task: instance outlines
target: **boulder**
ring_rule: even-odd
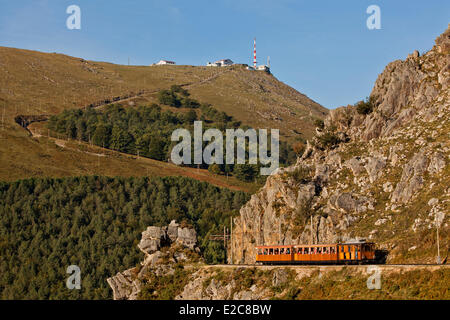
[[[146,254],[151,254],[157,251],[164,245],[167,243],[167,232],[166,234],[167,227],[162,227],[150,226],[142,233],[142,237],[140,242],[138,245],[139,249]]]
[[[182,245],[191,249],[195,249],[194,248],[197,244],[197,238],[195,229],[191,228],[178,228],[178,236],[176,240],[176,241]]]
[[[438,152],[436,152],[431,156],[430,161],[430,163],[427,170],[431,173],[433,174],[441,172],[444,168],[446,164],[446,162],[445,158],[442,153]]]
[[[352,170],[354,176],[358,176],[365,172],[365,167],[364,169],[363,161],[358,157],[354,157],[346,161],[344,165],[348,168]]]
[[[275,287],[280,286],[286,283],[289,279],[289,272],[285,269],[275,269],[273,273],[272,280],[272,285]]]
[[[172,220],[169,225],[167,230],[167,234],[170,240],[170,241],[175,242],[178,237],[178,230],[179,224],[177,224],[175,220]]]
[[[403,169],[402,176],[394,191],[392,195],[391,202],[393,203],[398,202],[403,203],[407,203],[415,194],[419,190],[423,187],[423,174],[427,167],[428,160],[425,155],[426,154],[422,151],[413,156],[409,162],[405,165]]]
[[[386,162],[384,158],[378,157],[368,157],[368,162],[365,166],[365,168],[369,176],[369,180],[371,183],[375,182],[382,173],[382,171],[385,167],[386,166]]]

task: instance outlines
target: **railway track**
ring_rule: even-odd
[[[357,264],[351,265],[339,264],[331,265],[309,264],[310,265],[304,264],[303,265],[297,264],[260,265],[254,264],[225,264],[223,265],[209,265],[205,267],[215,268],[213,267],[221,268],[239,268],[237,267],[250,268],[256,267],[269,268],[285,267],[294,268],[340,268],[346,267],[355,268],[364,268],[370,266],[376,266],[382,268],[415,268],[413,267],[422,268],[443,268],[445,269],[450,268],[450,265],[446,264]]]

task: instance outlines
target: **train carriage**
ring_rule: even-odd
[[[264,264],[354,264],[375,263],[375,243],[367,242],[363,241],[351,242],[339,244],[294,245],[256,246],[256,262]]]

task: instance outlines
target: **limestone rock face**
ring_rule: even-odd
[[[345,165],[352,170],[353,175],[356,176],[357,176],[363,173],[365,170],[364,166],[361,160],[356,157],[354,157],[346,161]]]
[[[126,271],[119,273],[115,276],[107,279],[108,284],[112,288],[113,292],[113,300],[123,300],[125,299],[134,300],[137,298],[137,295],[141,288],[141,282],[133,277],[131,269]]]
[[[404,60],[398,60],[388,64],[376,80],[369,101],[371,109],[367,114],[359,113],[356,106],[341,107],[330,111],[324,122],[324,128],[318,129],[315,137],[307,143],[306,150],[293,167],[279,169],[267,178],[266,185],[251,197],[250,201],[240,209],[240,215],[233,220],[234,230],[230,248],[229,263],[255,263],[256,245],[324,243],[340,242],[359,237],[375,241],[383,248],[392,249],[388,259],[393,259],[402,254],[401,248],[412,245],[402,244],[399,235],[404,233],[405,239],[409,237],[408,232],[425,232],[434,219],[448,230],[448,215],[438,214],[450,210],[450,179],[449,175],[450,133],[450,28],[435,40],[433,49],[423,54],[415,51]],[[437,198],[441,207],[434,206],[428,212],[422,202],[426,202],[432,197]],[[322,144],[326,134],[335,138],[332,146]],[[304,177],[305,168],[309,168],[312,174]],[[416,253],[421,250],[421,243],[416,243]],[[424,257],[425,261],[432,261],[430,257]]]
[[[408,202],[419,189],[422,188],[424,182],[422,176],[427,167],[427,163],[428,161],[423,152],[420,152],[413,157],[404,167],[401,179],[393,193],[391,201],[404,203]]]
[[[369,176],[369,180],[371,183],[375,182],[382,173],[382,171],[385,167],[386,165],[386,161],[382,158],[374,157],[370,157],[366,166],[365,167]]]
[[[442,153],[436,152],[431,156],[430,163],[428,167],[428,171],[431,173],[439,173],[445,168],[446,162],[445,158]]]
[[[172,242],[177,242],[193,250],[197,243],[197,238],[195,229],[186,227],[184,228],[180,227],[173,219],[168,227],[162,227],[150,226],[142,233],[142,237],[140,242],[138,246],[140,250],[147,254],[150,254],[159,250],[161,247],[171,243]]]
[[[184,246],[189,248],[193,250],[197,243],[197,237],[195,229],[191,228],[178,228],[178,236],[176,240],[178,242]]]
[[[255,262],[257,245],[319,244],[343,242],[364,238],[375,242],[378,248],[388,251],[387,263],[435,263],[434,245],[430,239],[435,239],[435,231],[438,226],[441,239],[448,239],[450,232],[449,216],[450,206],[450,32],[448,28],[436,41],[435,47],[423,55],[415,51],[405,59],[391,62],[378,77],[369,99],[371,111],[359,113],[356,106],[341,107],[330,111],[317,135],[307,143],[306,150],[293,166],[278,169],[267,178],[265,186],[255,193],[232,220],[233,231],[227,254],[229,264],[251,264]],[[141,266],[121,272],[107,280],[114,293],[114,299],[137,299],[149,275],[157,277],[174,274],[176,264],[189,260],[191,255],[197,253],[195,229],[180,226],[173,220],[168,227],[149,227],[143,232],[139,248],[146,254]],[[257,272],[240,267],[227,267],[195,266],[191,263],[186,284],[177,293],[176,299],[267,299],[275,296],[267,287],[281,287],[292,276],[278,267],[269,274],[262,272],[256,282],[244,288],[240,282]],[[322,143],[326,135],[333,138],[331,145]]]
[[[329,202],[329,207],[330,207],[336,210],[339,210],[346,213],[363,212],[367,209],[364,206],[367,200],[363,197],[359,198],[355,198],[351,193],[345,192],[340,194],[336,194],[330,197]]]
[[[140,242],[138,246],[140,250],[147,254],[150,254],[157,251],[161,248],[161,245],[163,245],[167,242],[167,238],[166,227],[163,228],[154,226],[150,226],[142,233],[142,237]]]
[[[114,276],[107,279],[108,285],[112,288],[114,300],[136,300],[148,275],[162,276],[174,272],[174,264],[189,260],[188,256],[181,249],[186,248],[197,254],[198,250],[197,246],[197,238],[195,229],[187,227],[181,227],[174,220],[169,225],[164,227],[150,226],[142,233],[142,238],[137,247],[145,254],[145,258],[139,267],[132,268],[118,273]]]

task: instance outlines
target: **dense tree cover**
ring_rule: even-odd
[[[181,87],[175,85],[169,90],[161,90],[158,95],[160,103],[176,107],[191,108],[185,113],[175,113],[171,111],[163,111],[159,105],[154,104],[150,106],[130,107],[125,108],[120,105],[110,105],[100,111],[94,108],[67,110],[50,118],[47,125],[50,130],[71,139],[76,139],[118,151],[164,161],[170,158],[171,151],[176,142],[171,142],[170,138],[173,131],[178,128],[187,128],[193,137],[193,123],[197,120],[203,121],[203,130],[210,128],[217,128],[223,132],[231,128],[247,130],[249,127],[243,125],[232,117],[208,104],[201,104],[194,100],[189,98],[189,92]],[[244,181],[265,180],[259,176],[259,166],[245,164],[233,166],[217,165],[209,169],[214,173],[235,175],[239,179]],[[296,153],[288,143],[280,140],[280,165],[292,164],[296,159]],[[200,168],[208,168],[208,165],[204,164]],[[203,142],[205,147],[208,142]]]
[[[168,111],[162,111],[158,105],[145,106],[134,108],[124,108],[119,105],[109,105],[102,111],[91,108],[84,110],[67,110],[56,116],[49,118],[48,128],[58,133],[67,135],[70,139],[77,139],[92,143],[96,145],[127,153],[136,154],[158,160],[167,160],[171,143],[170,137],[175,128],[191,125],[197,118],[195,112],[185,114]]]
[[[0,299],[102,299],[113,297],[105,279],[118,272],[134,266],[144,257],[137,247],[141,232],[149,225],[168,225],[172,219],[193,225],[197,230],[202,251],[209,262],[222,262],[224,257],[223,245],[204,240],[208,234],[222,229],[224,224],[229,225],[230,217],[250,198],[247,194],[228,190],[186,178],[177,177],[155,178],[116,178],[89,176],[55,179],[30,179],[13,182],[0,182]],[[66,285],[66,268],[71,265],[77,265],[81,268],[82,290],[67,290]]]
[[[172,85],[170,90],[161,90],[158,94],[158,99],[160,104],[176,107],[192,108],[196,108],[200,107],[200,103],[193,99],[189,98],[190,94],[187,90],[178,85]]]

